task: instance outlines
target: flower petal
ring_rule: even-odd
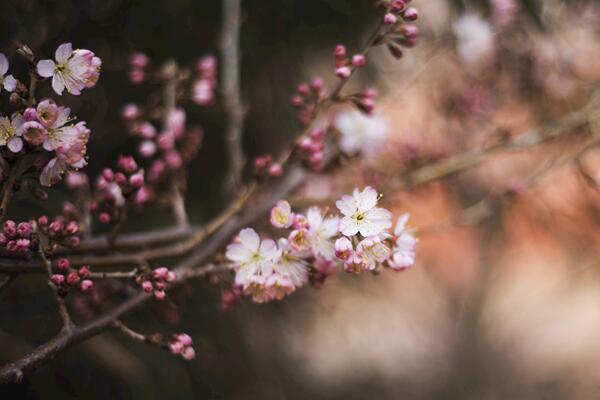
[[[227,246],[226,255],[227,259],[236,262],[243,262],[248,260],[252,256],[252,251],[247,248],[243,245],[239,243],[234,243]]]
[[[3,85],[6,91],[11,92],[13,92],[16,88],[17,84],[17,80],[11,75],[8,75],[4,77]]]
[[[16,153],[22,150],[23,146],[23,142],[21,138],[19,137],[13,137],[8,141],[7,146],[13,153]]]
[[[56,65],[55,65],[54,61],[50,60],[42,60],[38,62],[37,67],[37,71],[38,75],[39,75],[46,78],[51,77],[54,73]]]
[[[52,86],[54,90],[58,95],[62,95],[65,85],[63,78],[59,75],[58,74],[53,76],[52,82]]]
[[[72,44],[70,43],[65,43],[60,45],[57,49],[55,53],[55,58],[58,63],[63,63],[67,61],[68,60],[72,53]]]
[[[2,53],[0,53],[0,75],[4,75],[8,70],[9,66],[9,63],[7,57]]]
[[[258,251],[260,243],[260,238],[254,229],[250,228],[245,228],[240,231],[239,236],[241,242],[244,246],[250,250],[254,251]]]
[[[346,236],[352,236],[359,232],[359,226],[352,218],[348,217],[343,217],[340,221],[339,225],[339,229],[342,234]]]

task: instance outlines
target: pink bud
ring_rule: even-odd
[[[159,279],[162,280],[166,279],[167,275],[169,271],[168,268],[164,267],[158,267],[160,268],[156,268],[153,272],[153,275],[155,279]]]
[[[141,52],[135,52],[131,54],[129,61],[131,66],[139,68],[144,68],[149,65],[150,60],[149,58],[145,53]]]
[[[177,340],[187,347],[192,345],[193,343],[193,342],[192,338],[188,335],[184,333],[176,336]]]
[[[103,224],[106,224],[110,222],[111,221],[111,217],[108,213],[104,212],[102,214],[101,212],[98,218],[99,218],[99,222]]]
[[[115,175],[115,182],[119,185],[123,185],[127,180],[126,176],[122,173],[121,172],[117,172]]]
[[[26,122],[27,121],[37,121],[37,116],[36,109],[31,107],[29,107],[24,111],[23,116]]]
[[[167,273],[166,280],[166,281],[170,283],[175,281],[177,277],[175,273],[175,272],[170,271]]]
[[[83,279],[88,278],[89,278],[91,273],[89,267],[87,266],[82,266],[78,271],[79,276]]]
[[[144,292],[149,293],[151,293],[153,290],[153,286],[151,282],[147,280],[146,280],[142,282],[141,286]]]
[[[276,177],[281,176],[283,173],[283,169],[282,165],[278,163],[273,163],[269,168],[269,175]]]
[[[316,77],[312,79],[311,84],[311,88],[314,92],[318,92],[322,90],[324,87],[324,82],[322,78],[320,77]]]
[[[26,251],[28,250],[31,243],[29,239],[20,239],[16,240],[16,245],[17,251]]]
[[[348,67],[344,66],[342,67],[336,68],[335,72],[338,77],[339,78],[344,80],[349,78],[351,75],[351,69]]]
[[[80,227],[78,223],[75,221],[71,221],[66,225],[65,232],[66,230],[67,234],[72,235],[76,234],[80,231]]]
[[[411,39],[416,39],[419,35],[419,28],[413,25],[403,25],[401,31],[406,38]]]
[[[124,106],[122,110],[122,118],[128,121],[132,121],[136,119],[140,116],[141,113],[139,108],[136,104],[130,103]]]
[[[302,95],[304,96],[308,94],[310,89],[309,88],[308,84],[304,83],[300,83],[297,87],[297,92]]]
[[[112,182],[114,179],[114,172],[109,168],[105,168],[102,172],[102,177],[108,182]]]
[[[22,222],[17,225],[17,232],[20,237],[24,238],[28,238],[32,235],[33,229],[32,225],[28,222]]]
[[[190,361],[194,359],[195,359],[196,355],[195,351],[192,347],[188,347],[183,351],[182,356],[185,360]]]
[[[156,133],[156,128],[151,123],[147,122],[142,122],[144,123],[137,124],[135,127],[135,132],[145,139],[151,139],[155,137],[157,132]]]
[[[81,239],[77,236],[71,236],[67,238],[67,245],[71,247],[77,247],[80,245]]]
[[[302,106],[304,102],[302,97],[298,95],[294,95],[291,100],[291,104],[297,107]]]
[[[48,230],[51,235],[56,235],[61,233],[64,228],[64,224],[62,221],[58,220],[54,220],[54,221],[50,223]]]
[[[418,19],[418,11],[414,8],[411,7],[411,8],[406,9],[403,14],[403,19],[407,21],[414,21]]]
[[[324,133],[323,129],[317,128],[312,130],[311,131],[309,134],[311,138],[312,139],[316,141],[322,141],[324,137],[325,133]]]
[[[79,283],[81,279],[77,273],[73,271],[68,274],[66,279],[68,284],[72,286],[73,286]]]
[[[156,152],[156,144],[152,141],[148,140],[141,142],[138,148],[138,151],[141,156],[145,158],[149,158],[153,156]]]
[[[336,257],[344,261],[349,259],[353,252],[353,247],[351,242],[347,237],[342,237],[337,239],[335,243],[335,253]]]
[[[151,197],[151,193],[149,189],[147,187],[143,186],[136,192],[135,201],[136,205],[141,205],[149,201]]]
[[[178,340],[171,342],[169,345],[169,350],[174,354],[181,354],[184,350],[185,346],[179,341]]]
[[[335,58],[339,60],[340,59],[344,59],[346,56],[346,47],[340,44],[336,46],[333,53]]]
[[[130,185],[135,188],[139,188],[143,186],[144,184],[144,177],[143,173],[139,172],[130,176],[129,181]]]
[[[3,226],[3,228],[4,234],[8,237],[14,237],[17,233],[17,225],[14,221],[10,220],[6,220]]]
[[[384,24],[389,25],[394,25],[397,21],[397,16],[391,13],[387,13],[384,17]]]
[[[93,282],[91,280],[85,279],[87,280],[83,280],[80,285],[80,290],[85,292],[86,291],[90,290],[93,286]]]
[[[125,172],[131,173],[135,172],[138,168],[137,164],[132,156],[125,156],[121,155],[118,160],[118,167]]]
[[[161,301],[165,299],[166,294],[165,292],[160,290],[156,290],[155,292],[154,290],[154,296],[157,300]]]
[[[133,84],[138,84],[142,83],[145,79],[145,74],[143,70],[137,68],[133,68],[135,69],[130,70],[129,75],[130,82]]]
[[[48,223],[48,217],[46,216],[42,216],[38,218],[38,224],[41,226],[46,226]]]
[[[65,281],[65,277],[63,275],[59,274],[53,274],[50,279],[50,280],[55,286],[59,286],[63,285]]]
[[[352,65],[356,67],[361,67],[365,65],[366,61],[366,59],[364,55],[360,54],[357,54],[352,57]]]

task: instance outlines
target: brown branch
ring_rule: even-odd
[[[240,67],[239,38],[241,22],[241,0],[223,0],[223,21],[220,44],[222,69],[222,78],[221,83],[223,100],[227,121],[225,136],[227,146],[228,168],[228,176],[226,180],[227,190],[232,194],[238,193],[242,185],[242,174],[245,161],[242,139],[243,129],[243,123],[245,112],[241,97],[240,78]]]
[[[48,284],[52,289],[55,300],[58,308],[59,314],[63,323],[63,331],[70,331],[74,326],[74,325],[71,319],[64,299],[59,292],[57,287],[53,283],[49,281]],[[52,277],[52,268],[51,263],[46,256],[44,251],[44,247],[41,242],[39,248],[39,253],[43,263],[49,279]]]

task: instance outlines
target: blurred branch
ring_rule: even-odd
[[[227,188],[231,194],[239,193],[242,183],[242,174],[244,163],[243,142],[242,142],[244,110],[241,98],[239,39],[241,20],[241,0],[223,0],[223,21],[220,46],[221,50],[222,74],[222,85],[224,107],[227,115],[227,126],[225,135],[227,146],[227,155],[229,164],[228,171],[228,176],[226,180]]]
[[[178,64],[173,60],[168,60],[163,67],[162,73],[164,81],[163,96],[163,130],[166,131],[170,128],[170,119],[176,108],[177,82],[178,74]],[[175,179],[171,184],[171,207],[176,220],[177,225],[185,228],[188,224],[188,218],[185,203],[181,188]]]

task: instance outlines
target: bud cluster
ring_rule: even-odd
[[[307,162],[308,167],[316,171],[322,170],[324,166],[324,150],[325,130],[318,128],[314,128],[306,135],[300,137],[297,143],[297,146],[303,158]]]
[[[153,293],[155,298],[158,300],[164,300],[166,295],[165,288],[166,283],[170,283],[176,281],[176,274],[168,269],[167,267],[160,267],[150,271],[149,269],[143,270],[137,275],[135,279],[137,284],[141,287],[144,292],[149,293]]]
[[[195,359],[196,355],[195,351],[193,347],[193,342],[192,338],[188,334],[183,333],[172,335],[168,344],[169,351],[173,354],[181,355],[185,360],[190,361]]]
[[[268,176],[275,177],[281,176],[283,173],[283,166],[279,163],[274,161],[272,155],[267,154],[262,156],[257,157],[254,161],[254,172],[255,176],[260,177],[264,177]]]
[[[147,69],[150,63],[150,59],[145,53],[141,52],[136,52],[130,55],[129,62],[130,67],[129,74],[129,78],[131,83],[135,84],[139,84],[143,83],[146,79]]]
[[[384,25],[389,26],[389,30],[378,38],[375,44],[386,44],[391,54],[396,58],[401,58],[403,54],[403,47],[415,47],[419,35],[419,31],[417,27],[403,22],[411,22],[417,20],[418,16],[418,11],[414,8],[408,6],[411,0],[392,0],[383,3],[387,10],[383,20]]]
[[[148,194],[144,184],[144,171],[138,168],[137,164],[133,157],[120,155],[116,172],[109,168],[105,168],[97,179],[95,187],[97,191],[96,200],[92,201],[90,205],[91,211],[98,214],[98,219],[100,223],[106,224],[120,219],[122,211],[128,200],[132,200],[136,205],[140,205],[148,201]]]
[[[192,89],[192,99],[195,103],[203,106],[212,104],[214,102],[216,86],[217,86],[217,62],[215,57],[211,55],[201,57],[197,64],[198,78],[194,81]]]
[[[335,48],[333,53],[335,65],[335,72],[337,77],[343,80],[350,78],[353,69],[362,67],[366,64],[366,60],[365,55],[361,54],[355,54],[351,57],[348,56],[347,51],[345,46],[338,44]]]
[[[56,287],[58,291],[62,296],[66,296],[70,289],[76,288],[83,292],[91,290],[94,285],[90,278],[91,274],[89,266],[83,266],[78,269],[71,268],[69,260],[65,258],[59,258],[54,265],[54,272],[50,278],[51,283]]]
[[[35,247],[37,240],[34,240],[33,235],[33,225],[29,222],[21,222],[17,224],[15,221],[11,220],[4,221],[2,233],[0,233],[0,247],[6,248],[8,251],[22,253],[26,252]]]
[[[303,82],[297,85],[296,89],[296,93],[292,96],[291,103],[297,110],[297,120],[303,125],[308,125],[316,116],[317,107],[323,100],[327,98],[328,93],[324,85],[323,79],[319,77],[314,77],[310,83],[310,84]]]
[[[73,213],[65,213],[65,214],[57,216],[50,221],[47,216],[42,216],[37,219],[37,229],[46,236],[51,244],[57,244],[68,247],[78,247],[80,243],[80,225]]]

